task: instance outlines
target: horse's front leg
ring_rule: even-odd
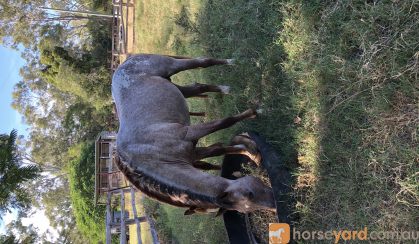
[[[257,148],[254,148],[253,145],[249,144],[245,141],[241,141],[244,143],[242,144],[237,144],[230,146],[224,146],[220,143],[214,144],[208,147],[199,147],[195,148],[195,151],[196,159],[199,160],[206,158],[211,157],[219,156],[227,154],[239,154],[244,155],[248,157],[257,164],[261,163],[260,162],[260,155],[257,150]]]
[[[195,154],[196,160],[200,160],[205,158],[219,156],[227,154],[244,154],[244,151],[246,151],[246,147],[244,145],[224,146],[220,143],[216,143],[207,147],[196,147],[195,150]]]

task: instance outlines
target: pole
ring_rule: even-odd
[[[97,13],[98,12],[85,11],[81,11],[67,10],[52,8],[44,7],[40,7],[41,9],[46,10],[52,10],[57,12],[66,13],[77,14],[90,16],[94,16],[107,18],[111,18],[115,17],[113,15]]]

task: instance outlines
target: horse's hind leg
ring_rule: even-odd
[[[222,146],[221,142],[207,147],[196,147],[195,150],[196,159],[199,160],[210,157],[220,156],[226,154],[245,154],[246,148],[246,147],[242,145],[226,146]]]
[[[234,64],[232,59],[225,59],[203,58],[197,58],[195,59],[173,59],[173,61],[168,71],[169,76],[171,76],[181,71],[198,68],[204,68],[216,65]]]
[[[202,161],[196,161],[192,163],[193,167],[198,168],[196,169],[209,170],[220,170],[221,168],[221,166],[220,165],[216,165]]]
[[[205,136],[219,130],[227,128],[242,120],[255,117],[257,114],[256,110],[252,109],[249,109],[244,112],[240,114],[223,119],[210,122],[201,124],[193,125],[188,126],[187,133],[185,137],[186,140],[196,141]]]
[[[205,112],[189,112],[189,115],[192,116],[198,116],[205,117],[206,116]]]
[[[215,144],[208,147],[199,147],[195,148],[196,159],[200,160],[201,159],[228,154],[239,154],[244,155],[248,157],[258,165],[259,165],[261,157],[257,150],[251,147],[246,143],[247,144],[236,144],[232,146],[223,146],[220,144]]]
[[[203,68],[215,65],[230,64],[234,63],[232,59],[225,59],[203,58],[199,58],[175,57],[177,56],[172,57],[163,55],[147,54],[140,54],[136,55],[133,55],[125,62],[128,67],[136,72],[141,73],[145,73],[151,75],[160,76],[166,78],[166,79],[175,74],[181,71],[191,69],[202,67]]]
[[[194,58],[183,56],[169,55],[163,55],[165,56],[177,59],[192,59]]]
[[[185,98],[201,96],[203,93],[210,92],[217,92],[225,94],[229,94],[229,88],[228,86],[216,85],[212,85],[196,83],[195,84],[188,86],[182,86],[176,85],[178,88],[182,93]]]

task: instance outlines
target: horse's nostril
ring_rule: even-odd
[[[251,200],[254,198],[254,193],[251,191],[250,190],[247,194],[248,199]]]

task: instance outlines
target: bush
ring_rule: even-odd
[[[73,211],[76,221],[77,226],[83,235],[91,241],[91,243],[97,243],[105,240],[105,206],[95,206],[94,201],[95,170],[94,153],[94,143],[89,142],[87,143],[83,143],[71,148],[69,154],[72,159],[69,166],[69,174],[70,196],[72,203]]]

